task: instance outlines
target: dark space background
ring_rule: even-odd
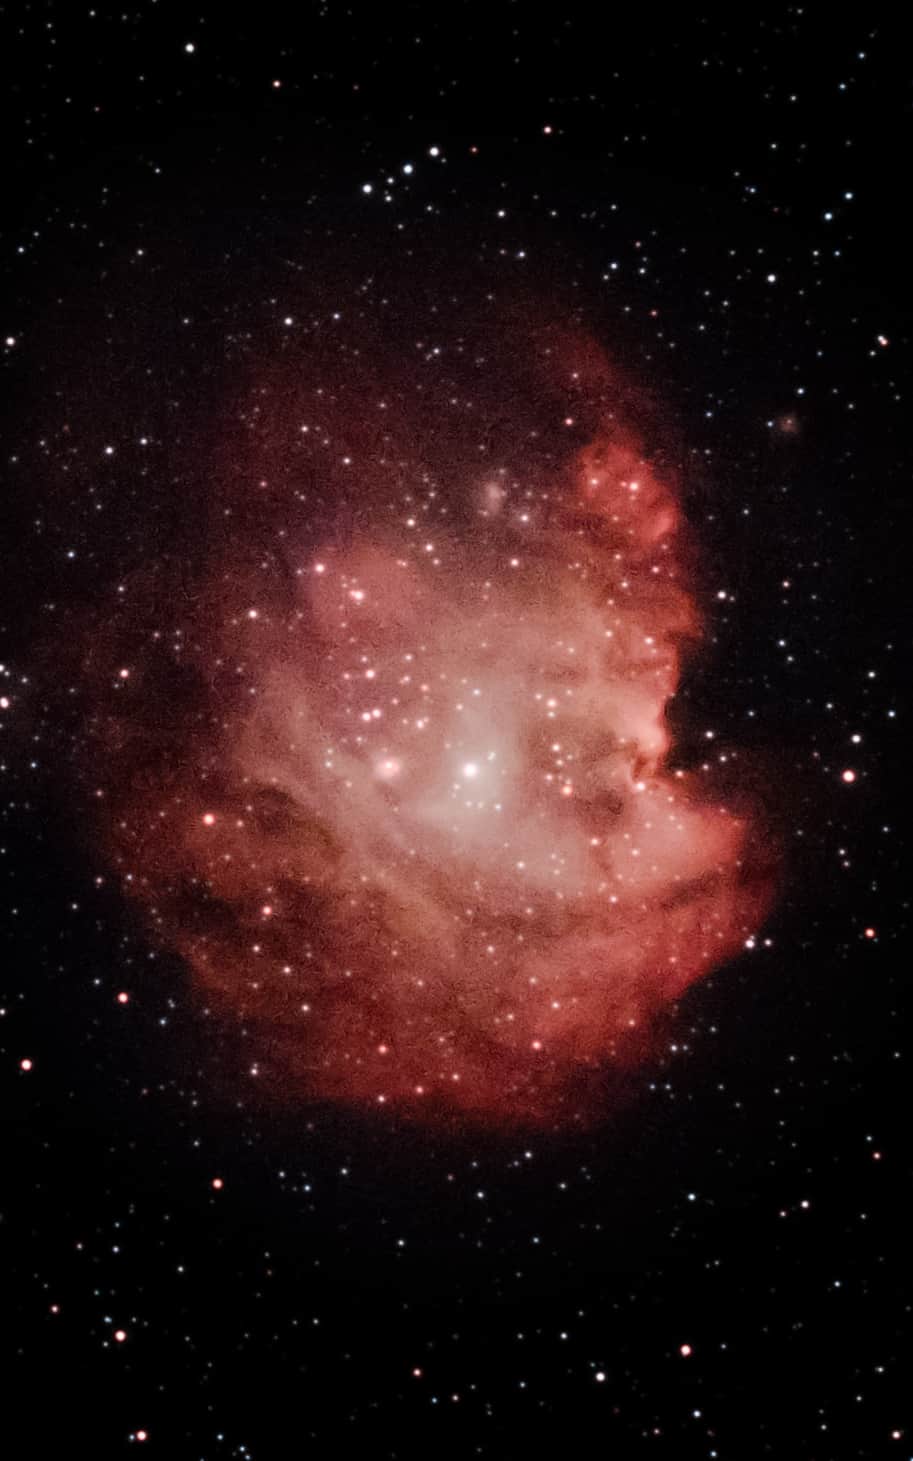
[[[911,1456],[908,1049],[909,887],[902,800],[909,665],[910,58],[891,6],[681,11],[505,3],[213,6],[36,3],[0,11],[4,181],[0,219],[3,504],[0,603],[0,1080],[3,1089],[1,1454],[226,1458],[591,1455],[828,1460]],[[184,971],[150,940],[93,861],[65,775],[72,725],[52,713],[43,644],[67,634],[67,609],[171,542],[176,506],[200,498],[227,383],[288,342],[281,296],[289,271],[326,268],[338,248],[366,262],[415,249],[426,288],[448,290],[448,258],[471,255],[481,276],[585,304],[598,337],[661,401],[690,453],[688,505],[702,553],[711,639],[675,714],[744,748],[773,797],[786,852],[783,895],[756,948],[687,995],[663,1059],[642,1070],[627,1106],[587,1133],[420,1132],[327,1111],[259,1111],[216,1076],[232,1057],[195,1018]],[[94,467],[113,438],[117,459],[90,476],[68,468],[74,438]]]

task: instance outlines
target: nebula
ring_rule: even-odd
[[[202,1005],[247,1031],[253,1076],[275,1099],[395,1110],[417,1120],[464,1119],[499,1124],[583,1120],[604,1110],[606,1079],[642,1060],[657,1020],[685,990],[740,950],[768,911],[773,883],[751,812],[726,806],[703,774],[677,766],[666,711],[701,632],[674,472],[624,419],[617,379],[593,342],[553,339],[519,367],[502,351],[496,388],[476,358],[427,386],[402,388],[360,358],[326,387],[326,368],[276,366],[238,409],[192,546],[133,575],[84,645],[83,678],[92,688],[83,770],[105,855],[157,939],[183,957]]]

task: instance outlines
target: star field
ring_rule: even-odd
[[[515,1458],[597,1445],[612,1457],[834,1460],[910,1456],[906,941],[909,931],[905,767],[910,236],[902,168],[910,137],[904,41],[887,7],[824,17],[793,5],[755,16],[535,10],[513,4],[189,11],[161,1],[127,8],[13,4],[3,16],[5,168],[0,302],[6,567],[0,591],[0,1067],[5,1128],[3,1381],[9,1453],[257,1460],[328,1456]]]

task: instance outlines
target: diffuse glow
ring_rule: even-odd
[[[771,888],[749,851],[750,827],[671,768],[666,707],[678,684],[682,649],[700,629],[678,556],[679,514],[674,495],[634,437],[602,410],[590,441],[570,447],[534,491],[516,472],[481,480],[465,469],[461,490],[476,511],[441,510],[432,476],[415,462],[403,476],[424,486],[390,494],[340,533],[331,511],[302,523],[283,505],[280,516],[291,572],[280,587],[219,548],[200,591],[193,633],[180,636],[181,663],[197,671],[195,699],[162,721],[153,655],[135,700],[98,720],[111,776],[106,841],[131,893],[147,908],[152,925],[185,957],[202,998],[252,1031],[259,1079],[289,1099],[320,1098],[434,1114],[455,1109],[498,1122],[575,1116],[595,1100],[592,1073],[637,1059],[653,1015],[743,945],[765,912]],[[554,435],[568,435],[562,410]]]

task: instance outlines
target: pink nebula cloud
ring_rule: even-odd
[[[464,1117],[499,1124],[587,1119],[602,1110],[604,1077],[642,1059],[658,1014],[754,935],[772,899],[770,864],[758,854],[751,815],[723,805],[700,775],[676,769],[666,709],[700,634],[674,484],[612,407],[608,369],[591,343],[549,356],[549,370],[573,381],[573,399],[518,398],[514,457],[479,451],[472,415],[439,435],[426,431],[428,406],[398,396],[370,444],[343,389],[325,395],[279,380],[250,450],[257,486],[220,485],[191,597],[171,604],[156,571],[131,585],[123,620],[94,638],[87,662],[99,688],[90,741],[106,851],[158,937],[183,955],[202,1003],[249,1030],[260,1086],[281,1100],[395,1108],[424,1121]],[[121,663],[132,666],[116,697],[108,689]],[[380,397],[359,377],[367,415]],[[498,432],[512,432],[509,392]]]

